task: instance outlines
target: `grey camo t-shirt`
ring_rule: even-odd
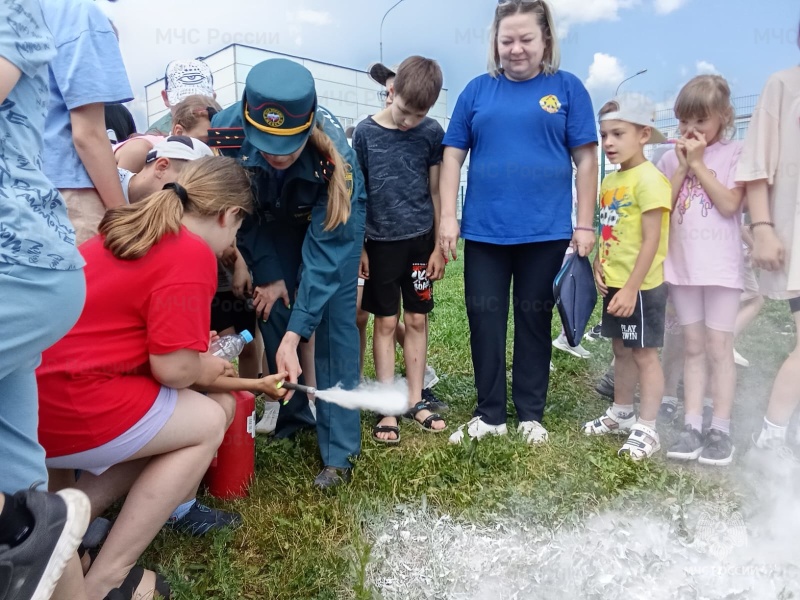
[[[366,238],[381,241],[395,241],[413,238],[429,232],[434,226],[434,210],[429,187],[429,168],[442,162],[444,130],[436,120],[427,117],[414,129],[403,131],[383,127],[369,117],[357,126],[353,136],[353,145],[365,179],[367,195]]]
[[[57,270],[70,270],[82,268],[85,262],[75,247],[75,234],[62,196],[44,174],[42,168],[43,130],[48,107],[48,78],[47,63],[57,55],[54,40],[44,21],[39,0],[0,0],[0,55],[18,68],[21,73],[20,79],[0,106],[0,263]]]

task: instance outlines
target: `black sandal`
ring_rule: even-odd
[[[78,555],[81,563],[81,567],[83,570],[83,559],[88,553],[88,566],[84,572],[84,577],[88,573],[100,552],[100,548],[87,548],[82,544],[80,544],[77,550]]]
[[[372,428],[372,438],[374,442],[390,445],[395,445],[400,443],[400,435],[399,424],[394,426],[377,424],[387,416],[379,415],[376,425]],[[377,433],[394,433],[396,437],[393,439],[385,439],[377,437]]]
[[[145,570],[140,566],[137,565],[133,567],[120,586],[111,590],[106,596],[104,600],[131,600],[134,596],[144,576]],[[155,586],[153,598],[156,599],[170,600],[171,596],[171,591],[170,587],[162,575],[155,573]]]
[[[424,431],[432,433],[440,433],[446,431],[446,426],[440,429],[435,429],[431,426],[433,422],[438,421],[444,422],[444,419],[437,413],[433,412],[430,402],[426,400],[421,400],[408,411],[405,416],[410,419]],[[416,415],[423,410],[427,410],[432,413],[422,421],[416,420]]]

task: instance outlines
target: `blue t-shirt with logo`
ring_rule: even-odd
[[[48,105],[48,78],[47,64],[56,54],[53,38],[44,23],[39,0],[0,0],[0,55],[19,69],[22,75],[0,106],[0,263],[63,270],[83,268],[84,261],[75,247],[75,234],[67,215],[63,198],[44,174],[42,168],[43,129]]]
[[[500,74],[496,79],[486,74],[472,80],[458,98],[443,144],[470,152],[467,192],[462,214],[461,235],[468,240],[498,244],[515,244],[566,239],[571,238],[572,178],[571,149],[597,141],[595,118],[590,97],[582,81],[564,70],[551,75],[540,74],[531,80],[515,82]]]
[[[117,39],[110,22],[93,0],[40,0],[46,24],[54,36],[57,54],[50,64],[49,84],[50,90],[49,110],[45,126],[45,138],[46,148],[44,168],[46,174],[59,189],[80,188],[94,188],[93,184],[78,155],[73,143],[69,110],[90,104],[127,102],[133,98]]]

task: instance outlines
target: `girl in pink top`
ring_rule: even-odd
[[[727,139],[733,127],[734,113],[727,81],[718,75],[703,75],[694,78],[683,87],[676,101],[675,112],[681,135],[675,147],[663,156],[657,165],[672,182],[673,204],[668,255],[665,264],[665,279],[670,285],[670,293],[684,336],[685,427],[680,437],[668,452],[666,457],[681,460],[694,460],[711,465],[729,465],[735,452],[730,437],[730,422],[736,382],[733,348],[734,329],[743,282],[743,257],[740,227],[743,190],[735,181],[736,167],[741,151],[741,143]],[[714,403],[713,419],[708,433],[702,433],[702,409],[709,370]]]

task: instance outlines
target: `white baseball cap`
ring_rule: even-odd
[[[666,142],[667,138],[663,133],[659,131],[655,124],[655,108],[652,102],[644,96],[627,94],[615,98],[611,101],[617,104],[618,110],[600,115],[598,121],[618,120],[646,127],[650,127],[652,131],[648,144],[660,144]]]
[[[170,105],[174,106],[190,95],[200,95],[214,97],[213,80],[213,75],[208,65],[200,59],[192,59],[190,60],[173,60],[167,66],[165,74],[165,88]]]
[[[177,135],[172,135],[157,144],[148,152],[145,162],[150,163],[160,158],[165,158],[181,160],[195,160],[207,156],[214,156],[213,152],[206,144],[199,140],[187,136]]]

